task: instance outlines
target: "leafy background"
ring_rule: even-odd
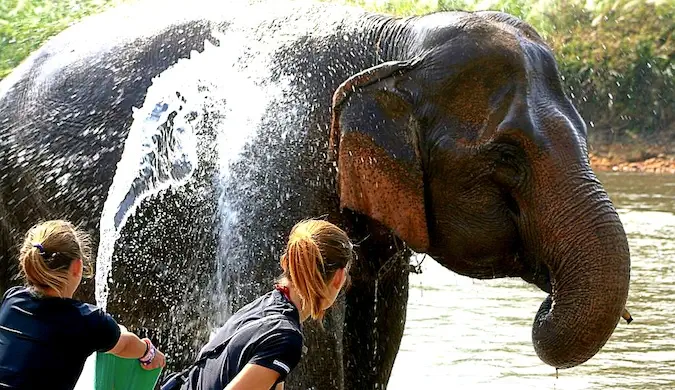
[[[369,10],[403,16],[448,10],[470,10],[489,9],[505,11],[521,18],[533,25],[551,46],[557,58],[563,80],[570,96],[589,126],[589,140],[592,146],[626,143],[659,145],[671,153],[675,139],[675,66],[673,62],[675,55],[675,0],[533,0],[342,0],[337,2],[359,5]],[[85,16],[103,11],[118,4],[136,0],[0,0],[0,79],[4,77],[27,56],[49,38]]]

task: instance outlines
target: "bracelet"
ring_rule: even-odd
[[[146,343],[144,339],[140,339],[145,343],[145,348],[146,348],[143,354],[140,359],[148,354],[150,348],[150,344]]]
[[[151,363],[154,358],[156,354],[156,349],[149,339],[143,339],[143,340],[146,344],[146,351],[144,355],[140,358],[138,360],[143,364],[147,364]]]

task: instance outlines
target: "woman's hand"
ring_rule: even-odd
[[[139,359],[142,367],[147,370],[152,370],[158,368],[163,368],[165,365],[165,357],[163,353],[156,348],[152,342],[149,339],[145,338],[140,341],[147,345],[147,349],[145,354]]]
[[[108,353],[124,358],[136,358],[143,359],[147,353],[149,353],[148,348],[152,345],[155,350],[155,354],[151,361],[146,364],[140,363],[143,368],[147,370],[151,370],[161,367],[165,367],[165,355],[154,346],[149,339],[141,339],[135,334],[130,332],[124,327],[120,325],[121,333],[120,337],[117,343]]]
[[[156,349],[156,354],[155,356],[150,363],[146,364],[141,364],[142,368],[146,370],[152,370],[158,368],[164,368],[166,363],[165,360],[165,356],[161,351],[157,350]]]

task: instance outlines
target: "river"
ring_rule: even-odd
[[[622,319],[610,340],[597,355],[583,365],[570,369],[557,371],[538,360],[531,342],[531,327],[535,313],[545,296],[541,291],[519,279],[475,280],[454,274],[428,258],[422,264],[423,273],[409,277],[411,286],[405,332],[388,387],[389,390],[416,389],[491,389],[497,388],[574,390],[581,389],[675,389],[675,327],[673,314],[675,305],[675,176],[603,173],[599,176],[618,210],[628,236],[632,259],[630,292],[627,307],[635,319],[629,326]]]

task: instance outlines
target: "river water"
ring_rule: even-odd
[[[596,356],[581,366],[560,371],[557,379],[555,370],[541,362],[535,354],[531,341],[531,328],[534,315],[546,294],[518,279],[474,280],[452,273],[428,258],[423,262],[421,275],[412,275],[406,327],[388,388],[392,390],[414,389],[492,389],[496,388],[569,390],[586,389],[675,389],[675,269],[675,176],[603,173],[598,175],[618,210],[628,236],[632,260],[631,283],[627,307],[635,319],[629,326],[622,319],[610,340]]]

